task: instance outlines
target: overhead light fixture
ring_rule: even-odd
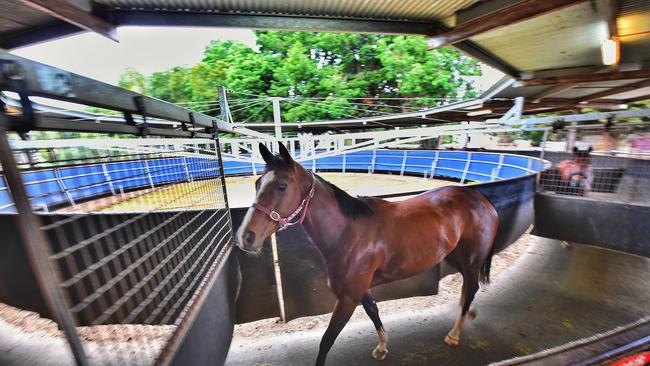
[[[488,109],[480,109],[482,110],[472,111],[467,113],[467,116],[478,116],[482,115],[491,114],[492,112],[492,110]]]
[[[618,38],[614,37],[611,39],[607,39],[602,42],[601,47],[602,61],[604,65],[614,65],[619,62],[620,52],[620,44]]]

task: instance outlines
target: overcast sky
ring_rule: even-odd
[[[85,33],[15,50],[14,54],[57,67],[115,85],[121,73],[128,67],[133,67],[147,75],[157,71],[162,71],[178,65],[183,66],[192,66],[202,59],[204,49],[211,40],[236,40],[252,46],[256,45],[254,33],[248,29],[220,28],[189,28],[167,27],[163,28],[145,27],[123,27],[118,29],[119,44],[94,33]]]
[[[202,59],[204,49],[211,40],[236,40],[251,46],[255,45],[255,35],[250,29],[216,28],[142,27],[123,27],[118,29],[119,44],[94,33],[85,33],[15,50],[12,53],[66,70],[112,84],[116,84],[121,73],[128,67],[132,67],[147,75],[157,71],[163,71],[175,66],[192,66]],[[478,90],[484,90],[498,80],[503,74],[483,64],[483,76],[476,81]]]

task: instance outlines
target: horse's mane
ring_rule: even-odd
[[[353,197],[333,184],[319,176],[316,176],[324,183],[331,188],[341,211],[346,216],[355,219],[371,215],[373,211],[371,207],[367,204],[368,198],[366,197]]]

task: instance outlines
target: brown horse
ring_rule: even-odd
[[[457,345],[466,315],[473,316],[470,306],[479,287],[479,282],[488,283],[493,243],[498,225],[498,213],[485,196],[471,189],[460,187],[445,187],[429,191],[401,202],[389,202],[381,199],[353,197],[294,162],[284,146],[280,144],[279,155],[275,156],[261,143],[259,148],[267,167],[256,183],[256,197],[253,206],[248,211],[237,233],[238,246],[246,252],[258,253],[265,238],[277,231],[301,222],[305,230],[320,251],[326,265],[329,285],[337,299],[329,325],[321,341],[316,365],[324,365],[326,356],[338,335],[345,326],[357,305],[361,303],[375,326],[379,337],[379,343],[371,355],[380,361],[387,357],[387,337],[380,319],[377,306],[369,290],[372,286],[409,277],[426,270],[445,260],[463,275],[463,289],[461,299],[461,315],[445,339],[446,344]]]

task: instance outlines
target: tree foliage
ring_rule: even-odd
[[[208,113],[217,113],[217,89],[221,84],[234,92],[228,97],[232,101],[235,121],[268,121],[272,119],[272,108],[269,102],[256,102],[255,98],[275,96],[291,98],[282,102],[283,121],[304,121],[356,117],[369,113],[394,113],[419,107],[473,96],[471,77],[479,72],[475,61],[450,48],[428,51],[426,39],[422,37],[271,31],[257,31],[257,49],[232,41],[213,41],[206,47],[203,60],[193,67],[179,67],[145,76],[133,69],[127,70],[119,80],[120,86],[149,94],[155,97],[175,103],[185,103],[194,109]],[[371,98],[415,98],[428,98],[417,100],[396,99],[379,101]]]

